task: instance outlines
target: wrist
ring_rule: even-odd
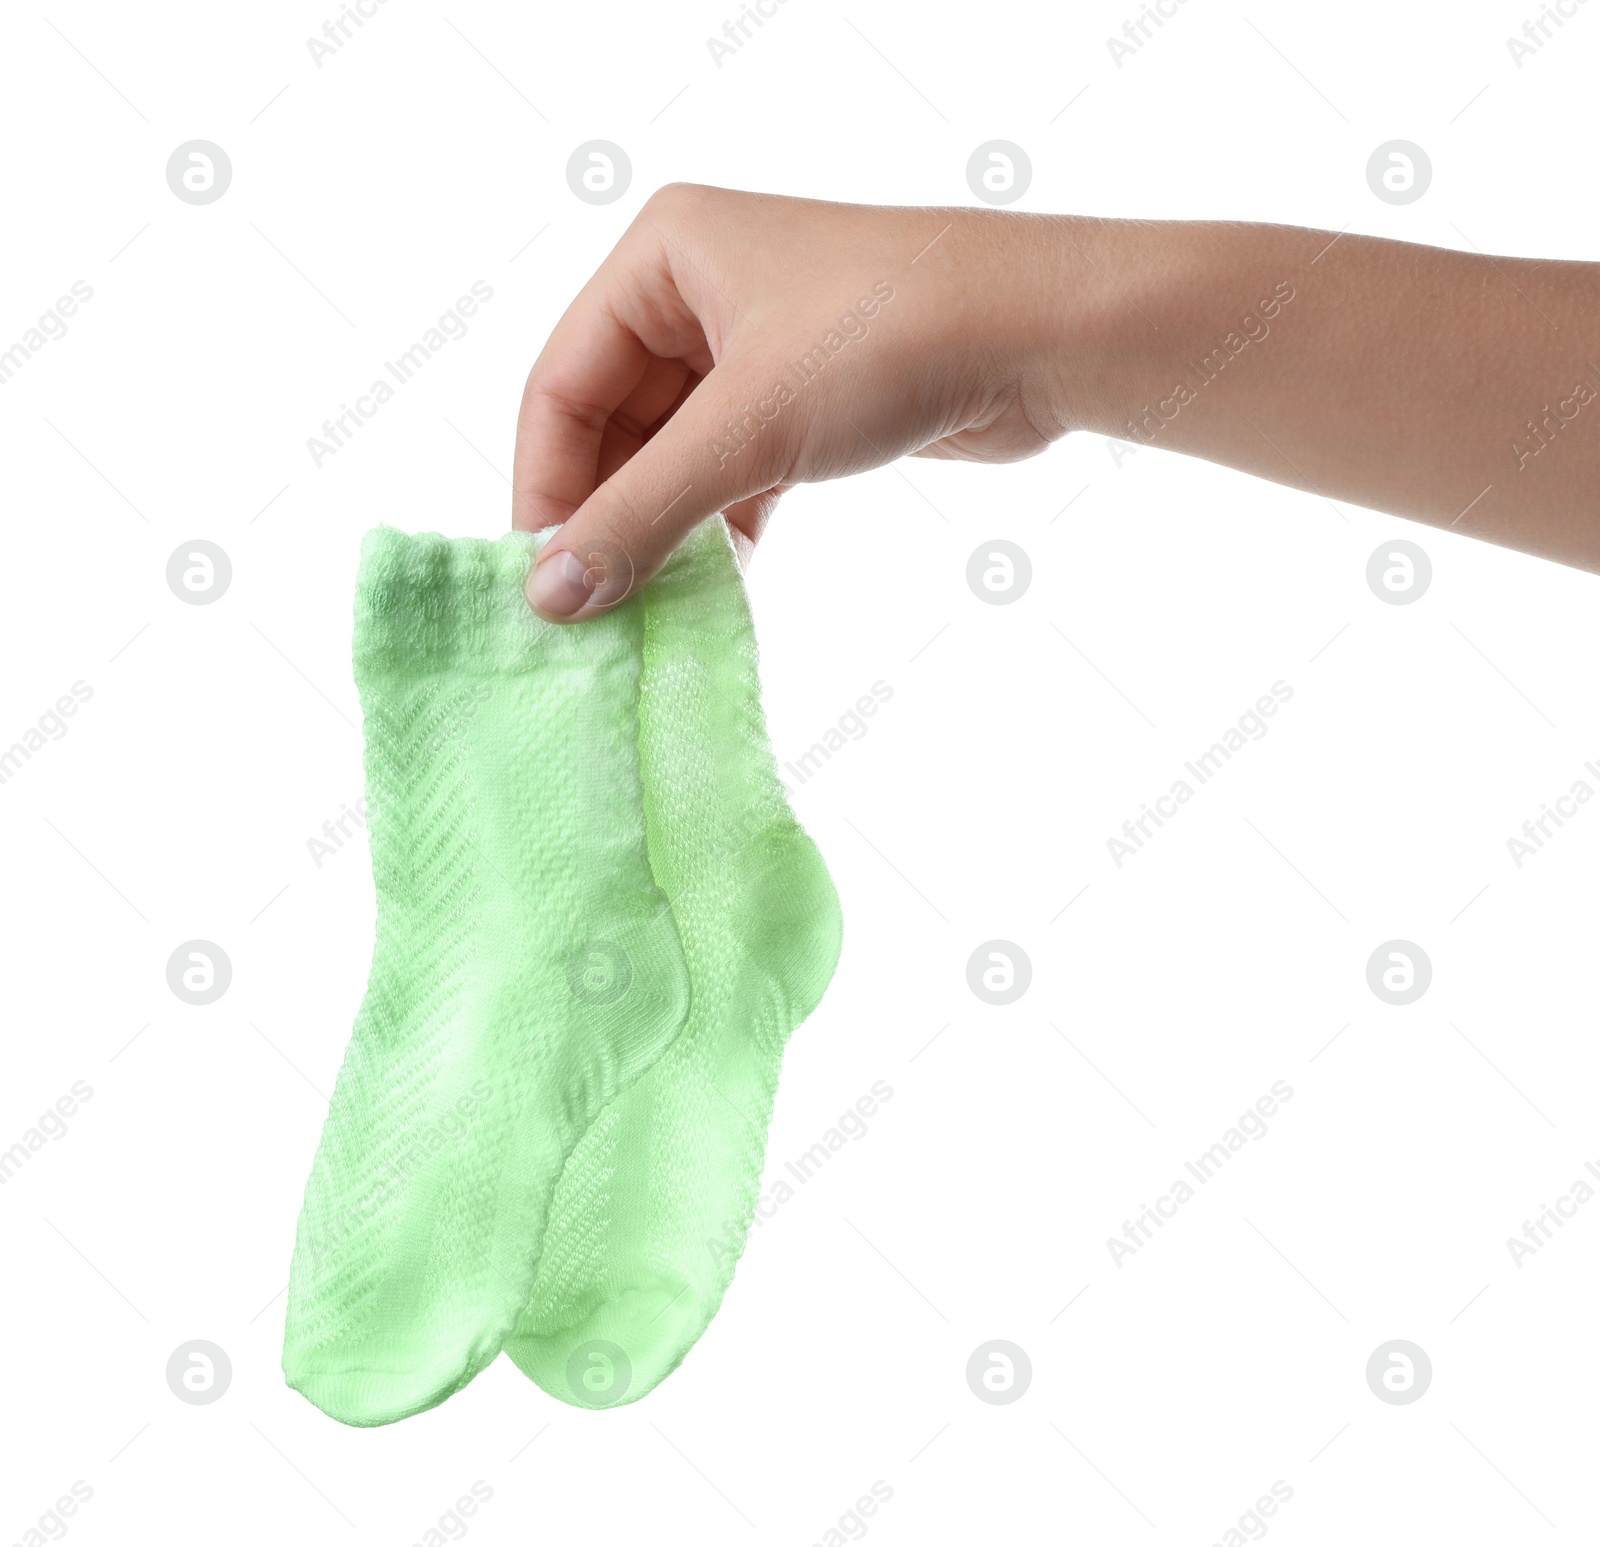
[[[1061,217],[1040,220],[1028,257],[1033,277],[1027,288],[1025,334],[1019,341],[1024,381],[1031,385],[1043,412],[1064,431],[1079,430],[1120,438],[1139,438],[1135,428],[1172,388],[1172,360],[1182,352],[1183,331],[1177,299],[1203,310],[1204,277],[1193,268],[1183,225]]]
[[[1223,378],[1241,385],[1226,394],[1235,404],[1271,391],[1271,374],[1236,366],[1279,327],[1305,281],[1308,262],[1328,245],[1326,233],[1226,222],[1099,221],[1070,218],[1051,222],[1047,281],[1032,288],[1029,371],[1063,427],[1177,449],[1190,442],[1200,424],[1213,420]]]

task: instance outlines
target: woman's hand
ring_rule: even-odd
[[[566,523],[544,551],[529,584],[529,601],[547,619],[576,620],[615,602],[651,575],[690,527],[717,511],[753,543],[786,487],[864,471],[910,454],[1000,462],[1033,455],[1065,431],[1039,350],[1038,288],[1024,277],[1044,259],[1047,222],[954,209],[873,208],[675,185],[657,192],[567,311],[534,365],[523,396],[517,434],[512,525],[523,530]]]

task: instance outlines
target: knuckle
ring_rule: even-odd
[[[674,181],[662,185],[652,192],[645,202],[640,214],[649,214],[658,217],[691,219],[703,212],[715,201],[719,191],[706,185],[683,181]]]

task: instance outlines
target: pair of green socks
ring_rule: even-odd
[[[526,607],[522,583],[548,532],[484,541],[374,530],[364,541],[356,597],[355,672],[364,712],[369,834],[379,913],[372,969],[307,1186],[291,1269],[283,1364],[288,1383],[333,1417],[356,1426],[389,1423],[439,1404],[504,1352],[553,1397],[588,1408],[637,1400],[675,1368],[715,1315],[752,1220],[783,1045],[824,994],[842,935],[837,899],[821,857],[790,811],[765,735],[751,615],[726,527],[719,517],[700,527],[642,592],[582,625],[546,625]]]

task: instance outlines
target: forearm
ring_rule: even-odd
[[[1047,376],[1078,428],[1199,456],[1333,498],[1388,511],[1593,570],[1600,570],[1600,265],[1511,259],[1298,228],[1226,223],[1103,222],[1066,218],[1039,223],[1057,263],[1041,265],[1056,363]]]
[[[753,541],[788,486],[858,473],[908,455],[996,463],[1033,455],[1072,430],[1099,433],[1201,457],[1277,481],[1600,572],[1600,264],[1507,259],[1303,228],[1235,223],[1118,221],[976,209],[857,206],[676,184],[657,193],[554,330],[528,380],[519,426],[513,519],[525,529],[563,522],[530,581],[531,604],[552,621],[592,617],[651,576],[686,531],[715,512]]]

